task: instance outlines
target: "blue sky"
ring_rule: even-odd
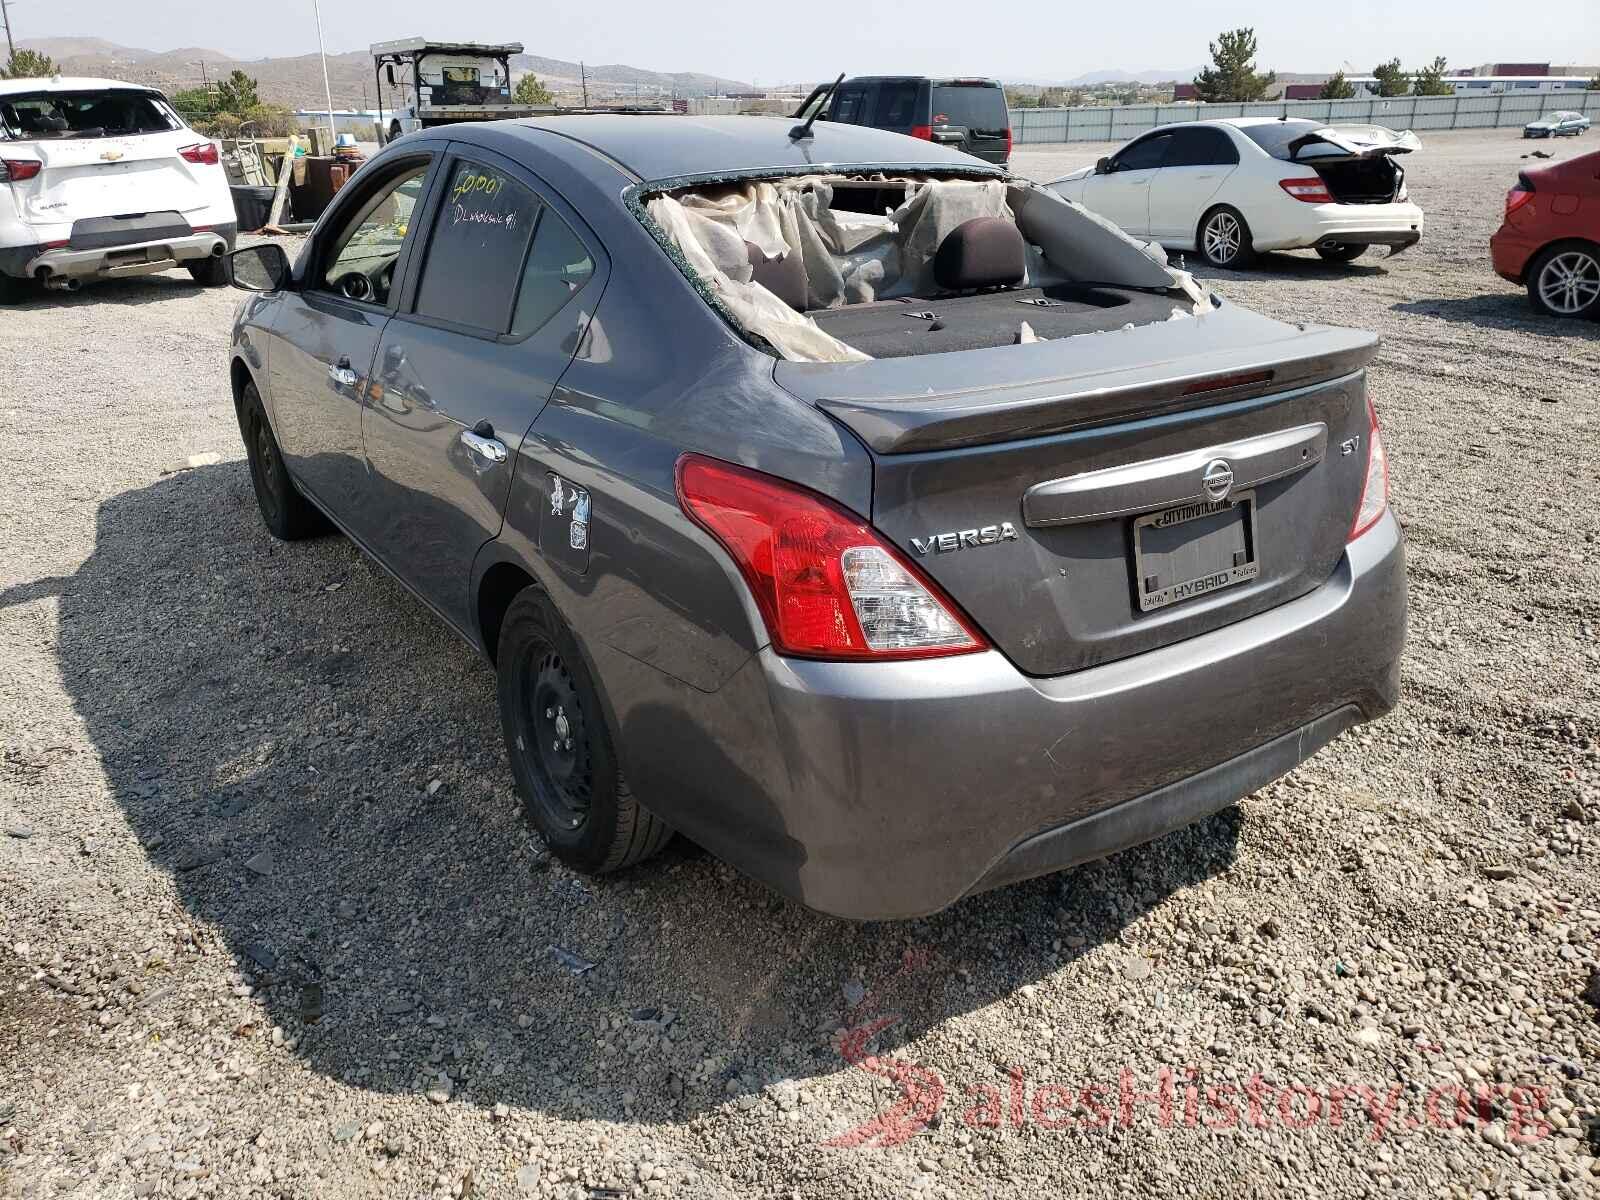
[[[1499,0],[1363,0],[1307,6],[1276,0],[1235,0],[1217,7],[1184,0],[1145,0],[1135,5],[1028,0],[998,4],[959,0],[909,0],[765,4],[758,0],[612,0],[574,4],[493,0],[322,0],[322,16],[329,51],[361,50],[374,41],[416,35],[490,41],[521,40],[531,53],[665,70],[696,70],[768,84],[849,73],[893,72],[979,74],[1009,78],[1066,78],[1094,68],[1188,68],[1207,60],[1206,45],[1223,26],[1254,25],[1260,44],[1259,65],[1290,71],[1328,71],[1349,63],[1364,74],[1376,62],[1397,55],[1410,67],[1442,54],[1459,67],[1490,61],[1528,60],[1591,64],[1600,62],[1600,1],[1546,0],[1525,9]],[[94,36],[155,50],[198,45],[247,59],[315,51],[312,0],[279,0],[268,6],[194,0],[13,0],[12,19],[17,36]]]

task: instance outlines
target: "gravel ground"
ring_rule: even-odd
[[[1432,136],[1409,165],[1429,233],[1412,253],[1334,268],[1307,254],[1274,254],[1249,274],[1201,274],[1225,297],[1277,316],[1369,327],[1386,339],[1371,376],[1410,542],[1412,620],[1401,707],[1223,815],[1112,860],[968,900],[938,917],[901,924],[844,925],[784,902],[685,844],[621,878],[582,881],[547,859],[519,819],[499,740],[492,674],[380,571],[337,537],[288,547],[270,540],[256,514],[222,369],[232,293],[198,290],[181,274],[52,296],[0,316],[0,1054],[0,1196],[979,1196],[1067,1194],[1591,1196],[1600,1185],[1600,852],[1598,325],[1543,322],[1488,268],[1486,242],[1525,147],[1512,131]],[[1022,171],[1049,178],[1105,149],[1019,153]]]

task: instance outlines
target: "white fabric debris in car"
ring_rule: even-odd
[[[807,311],[906,297],[932,297],[941,293],[932,266],[940,244],[957,226],[977,217],[998,217],[1015,222],[1027,243],[1025,287],[1085,280],[1137,287],[1180,288],[1195,302],[1195,316],[1210,304],[1188,273],[1168,269],[1163,252],[1134,241],[1098,216],[1038,189],[1007,180],[873,179],[864,184],[904,191],[904,199],[892,212],[870,214],[832,208],[837,189],[848,181],[820,174],[785,179],[721,185],[650,198],[645,209],[741,328],[762,338],[787,360],[827,362],[866,361],[872,358],[821,329],[811,318],[753,280],[749,245],[770,261],[798,253],[805,270]]]

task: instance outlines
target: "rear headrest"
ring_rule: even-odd
[[[941,287],[953,291],[959,291],[1013,285],[1022,282],[1026,274],[1024,240],[1013,222],[999,217],[981,217],[968,220],[951,231],[939,245],[934,261],[935,278]]]
[[[761,249],[752,243],[746,242],[745,247],[752,270],[754,282],[770,290],[791,307],[803,313],[808,303],[808,282],[800,254],[792,249],[781,258],[768,258]]]

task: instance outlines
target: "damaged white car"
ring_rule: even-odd
[[[32,284],[75,291],[84,280],[153,274],[182,266],[203,286],[226,284],[224,256],[235,241],[236,219],[218,145],[189,127],[158,90],[112,80],[58,77],[0,80],[0,301],[23,299]]]
[[[1398,254],[1422,238],[1424,212],[1408,199],[1404,171],[1396,157],[1421,148],[1417,135],[1372,125],[1327,126],[1305,119],[1237,118],[1162,126],[1131,141],[1114,154],[1050,184],[1055,191],[1110,219],[1132,236],[1151,239],[1171,249],[1197,252],[1213,267],[1244,268],[1262,251],[1313,247],[1326,261],[1349,262],[1379,244]]]

